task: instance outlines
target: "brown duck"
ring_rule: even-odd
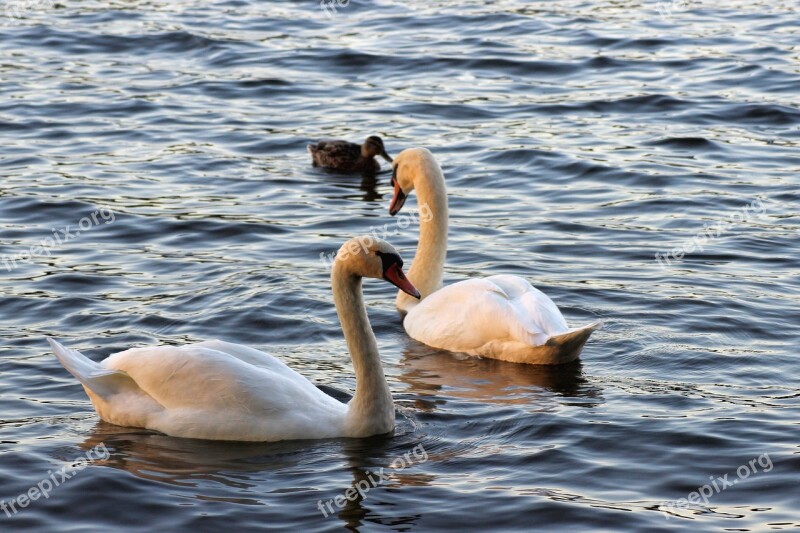
[[[374,158],[379,155],[391,164],[392,159],[386,152],[382,139],[377,136],[369,136],[362,145],[342,140],[334,140],[320,141],[315,145],[307,145],[313,161],[313,165],[329,169],[345,172],[377,173],[380,169],[380,163]]]

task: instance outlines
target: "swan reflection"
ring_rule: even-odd
[[[271,512],[279,512],[289,497],[292,507],[317,517],[320,524],[340,525],[355,531],[366,522],[387,521],[415,524],[421,515],[404,515],[401,506],[403,494],[393,489],[405,486],[424,486],[433,483],[435,476],[413,466],[429,459],[420,436],[403,416],[398,416],[398,426],[393,437],[380,436],[363,439],[335,439],[319,441],[284,441],[272,443],[244,443],[176,438],[150,431],[121,427],[99,421],[80,447],[87,451],[103,444],[109,452],[108,459],[94,461],[94,465],[122,470],[142,479],[187,488],[197,500],[263,506],[266,522]],[[410,464],[398,465],[397,459],[411,456]]]
[[[400,365],[401,369],[399,379],[409,386],[408,392],[419,396],[415,402],[418,409],[430,410],[434,407],[427,397],[446,397],[466,399],[503,405],[529,405],[540,408],[538,400],[549,400],[555,395],[572,400],[560,402],[590,407],[602,402],[601,391],[585,377],[581,360],[562,365],[529,365],[475,357],[434,349],[411,339],[407,339]]]

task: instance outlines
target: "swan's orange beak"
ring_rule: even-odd
[[[390,204],[389,211],[390,215],[393,216],[397,214],[402,208],[406,200],[407,196],[402,190],[399,185],[399,183],[396,178],[396,173],[397,171],[396,166],[393,171],[391,182],[394,188],[394,195]]]
[[[421,295],[411,282],[408,280],[399,264],[394,263],[385,270],[384,273],[385,279],[397,287],[402,291],[418,299],[421,299]]]

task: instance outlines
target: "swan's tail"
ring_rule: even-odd
[[[565,333],[549,337],[545,344],[558,350],[559,359],[564,362],[568,362],[577,358],[586,342],[587,342],[592,333],[602,327],[602,321],[598,321],[588,325],[578,328],[573,328]]]
[[[135,386],[134,382],[125,372],[108,369],[89,359],[79,352],[67,348],[52,339],[47,338],[56,357],[64,368],[88,389],[102,398],[107,399],[133,384]]]

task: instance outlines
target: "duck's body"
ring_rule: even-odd
[[[82,383],[99,416],[104,420],[117,425],[153,429],[172,436],[214,440],[265,441],[343,437],[363,437],[391,432],[394,427],[394,407],[361,295],[361,276],[384,278],[413,294],[418,294],[402,274],[402,262],[392,248],[383,241],[362,249],[383,254],[365,258],[351,251],[362,244],[354,239],[346,243],[351,256],[335,262],[332,275],[334,298],[356,372],[356,393],[347,405],[322,392],[305,378],[274,357],[253,348],[216,340],[179,347],[136,348],[117,353],[98,364],[50,339],[53,350],[61,364]]]
[[[563,364],[577,359],[590,334],[601,326],[597,323],[571,329],[558,308],[549,297],[520,276],[500,275],[462,281],[442,288],[442,282],[447,244],[448,211],[446,187],[441,169],[431,153],[427,149],[417,148],[404,151],[395,160],[392,181],[396,191],[389,212],[394,215],[402,208],[408,193],[416,189],[420,205],[426,205],[430,218],[420,218],[420,239],[418,249],[408,274],[409,278],[422,293],[422,301],[413,301],[398,293],[397,307],[407,313],[402,324],[412,338],[436,348],[507,361],[534,364]]]
[[[362,145],[342,140],[324,140],[314,144],[308,145],[308,150],[312,157],[312,165],[342,172],[356,172],[364,174],[374,174],[380,171],[380,163],[376,160],[376,156],[381,156],[391,163],[392,159],[386,152],[381,139],[375,136],[370,136]]]

